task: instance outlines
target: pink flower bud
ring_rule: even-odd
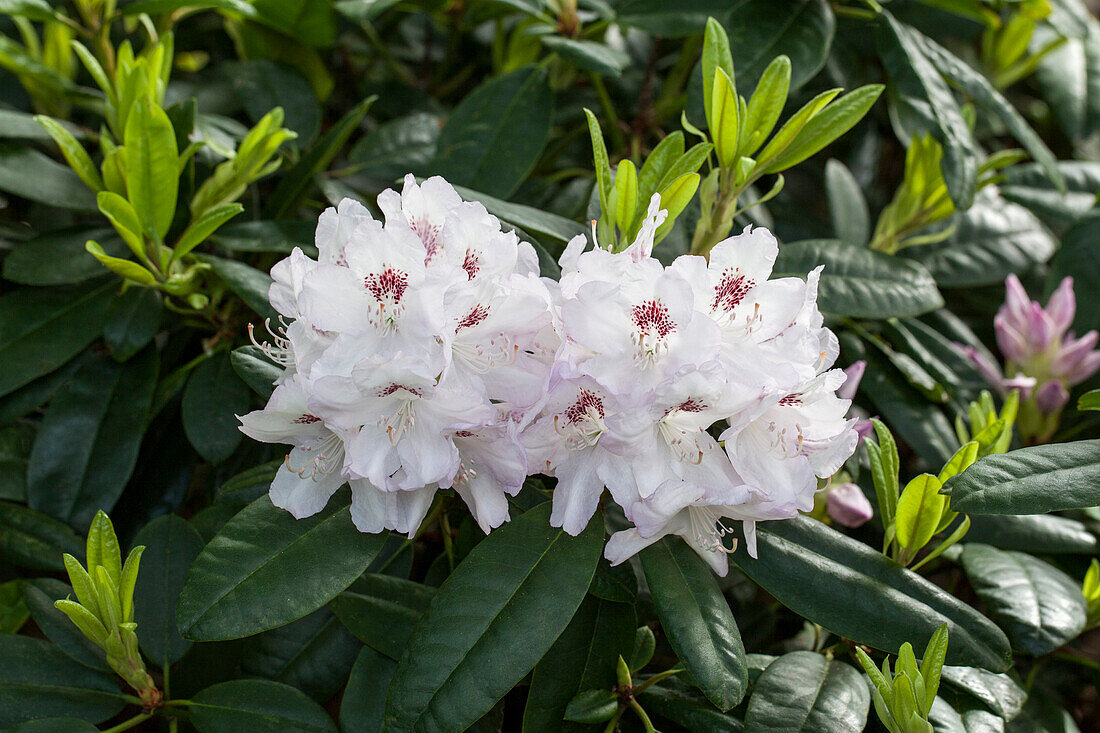
[[[1048,415],[1058,411],[1069,401],[1069,394],[1062,382],[1057,380],[1052,380],[1045,383],[1038,388],[1035,393],[1036,406],[1042,414]]]
[[[851,528],[859,527],[873,516],[873,510],[870,503],[859,486],[854,483],[844,483],[831,488],[826,497],[826,507],[828,515],[836,522],[844,526]]]
[[[1010,274],[1006,279],[1006,299],[999,313],[1004,315],[1017,330],[1024,331],[1028,319],[1027,315],[1031,301],[1016,275]]]
[[[1030,355],[1029,345],[1026,336],[1019,330],[1009,323],[1009,319],[999,312],[994,319],[994,329],[998,347],[1007,360],[1019,363],[1027,360]]]
[[[853,399],[860,383],[866,367],[866,361],[859,359],[843,371],[847,377],[845,381],[837,391],[837,396],[843,399]]]
[[[858,436],[858,440],[861,441],[874,433],[874,425],[870,419],[857,419],[853,427]]]
[[[1058,334],[1064,333],[1072,324],[1075,315],[1076,307],[1075,295],[1073,288],[1073,278],[1067,276],[1061,282],[1048,301],[1046,312],[1051,319]]]
[[[1093,355],[1093,350],[1100,338],[1100,334],[1095,331],[1091,331],[1079,338],[1074,338],[1072,333],[1067,336],[1054,358],[1051,367],[1051,371],[1054,376],[1063,377],[1071,385],[1077,384],[1091,376],[1096,370],[1096,359]]]

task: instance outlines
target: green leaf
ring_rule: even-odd
[[[942,306],[943,302],[934,280],[924,268],[914,263],[877,252],[850,246],[838,240],[809,240],[781,246],[772,277],[798,276],[804,278],[809,271],[821,264],[825,265],[820,280],[818,303],[822,311],[832,314],[872,318],[904,317],[922,314]]]
[[[589,724],[597,724],[606,722],[614,716],[618,709],[619,700],[617,695],[609,689],[590,689],[579,694],[570,701],[565,712],[565,720],[573,722]]]
[[[724,712],[743,700],[747,686],[747,670],[744,649],[735,619],[711,569],[680,539],[667,538],[641,551],[642,565],[665,635],[699,688],[714,705]]]
[[[640,693],[637,698],[643,707],[651,716],[656,714],[681,726],[687,730],[700,733],[738,733],[745,728],[740,720],[730,714],[724,714],[716,710],[702,695],[694,694],[686,688],[673,688],[654,685]]]
[[[1065,227],[1072,224],[1096,204],[1096,193],[1100,188],[1100,163],[1090,161],[1065,160],[1056,162],[1059,173],[1068,190],[1064,193],[1055,188],[1042,168],[1035,163],[1014,165],[1000,172],[1005,181],[999,185],[1000,193],[1008,200],[1026,207],[1051,226]]]
[[[972,525],[967,537],[969,541],[982,543],[1009,550],[1018,550],[1042,554],[1063,554],[1070,553],[1092,555],[1100,553],[1100,539],[1080,521],[1051,514],[1029,515],[975,515],[971,517]]]
[[[712,126],[711,135],[716,135],[711,123],[715,121],[713,105],[715,100],[714,87],[718,79],[718,71],[725,72],[727,85],[735,100],[731,113],[736,116],[737,112],[736,103],[735,74],[729,41],[726,31],[718,21],[713,18],[707,18],[701,63],[705,116],[708,126]],[[719,98],[726,97],[723,93]]]
[[[867,202],[859,185],[850,171],[842,162],[831,159],[826,162],[825,172],[826,192],[831,221],[837,236],[840,240],[858,247],[865,247],[870,238],[870,216]]]
[[[1100,128],[1100,26],[1095,19],[1086,15],[1081,32],[1071,34],[1060,47],[1044,57],[1037,67],[1036,79],[1042,96],[1049,102],[1054,116],[1068,136],[1075,140],[1083,140]],[[1052,40],[1063,33],[1052,29],[1038,29],[1034,37]]]
[[[251,345],[236,348],[230,355],[230,362],[238,377],[255,392],[264,398],[268,398],[274,390],[274,381],[283,374],[284,369],[270,360],[258,346]]]
[[[862,675],[851,665],[808,651],[797,651],[783,655],[768,665],[754,685],[744,723],[749,730],[795,731],[809,733],[860,733],[866,726],[871,697]]]
[[[605,600],[588,595],[582,602],[569,624],[534,669],[523,716],[522,733],[562,733],[579,729],[563,722],[569,702],[582,690],[611,688],[616,682],[615,670],[618,657],[625,654],[633,641],[635,620],[633,605]]]
[[[625,0],[617,5],[617,21],[623,24],[641,29],[656,36],[670,38],[690,35],[703,31],[710,18],[721,17],[731,9],[728,0],[691,0],[672,2],[668,0]]]
[[[930,474],[921,474],[910,481],[902,492],[898,502],[895,523],[897,539],[902,546],[913,551],[923,548],[937,531],[947,500],[939,492],[941,485],[937,477]]]
[[[0,635],[0,726],[12,726],[32,719],[55,716],[70,716],[97,723],[112,717],[124,707],[125,701],[114,679],[107,674],[76,664],[48,641],[16,635]]]
[[[96,733],[99,729],[87,721],[69,717],[59,717],[55,718],[39,718],[5,730],[5,733]]]
[[[305,155],[285,174],[275,191],[266,202],[264,210],[266,218],[279,219],[293,215],[301,205],[302,201],[312,188],[315,176],[325,171],[360,124],[376,97],[371,96],[364,100],[350,110],[321,136]]]
[[[47,409],[33,447],[28,470],[28,506],[66,521],[74,527],[86,527],[98,510],[110,511],[121,494],[137,463],[138,453],[145,430],[157,377],[158,363],[156,351],[150,348],[125,363],[118,363],[106,356],[88,358],[52,399]]]
[[[262,633],[246,640],[241,671],[247,676],[257,676],[286,684],[301,690],[318,702],[325,703],[337,693],[347,679],[359,653],[360,645],[340,621],[327,609],[320,609],[290,624]]]
[[[101,246],[96,242],[89,240],[85,245],[85,250],[98,260],[103,266],[127,280],[132,281],[142,286],[152,286],[156,285],[156,280],[149,270],[143,266],[128,259],[118,258],[107,255]]]
[[[1100,410],[1100,389],[1094,389],[1082,395],[1078,401],[1077,410],[1090,411]]]
[[[178,261],[197,246],[205,241],[220,227],[227,221],[243,211],[244,207],[236,202],[215,207],[206,211],[189,225],[175,245],[171,257],[172,262]]]
[[[960,561],[975,591],[986,605],[992,618],[1005,630],[1015,649],[1037,656],[1049,653],[1076,637],[1084,629],[1086,617],[1085,601],[1078,583],[1057,568],[1025,553],[999,550],[986,545],[968,543],[964,546]]]
[[[774,159],[764,167],[764,173],[778,173],[803,161],[818,152],[852,128],[865,116],[883,90],[882,85],[867,85],[852,91],[831,102],[818,113],[813,115]]]
[[[28,140],[48,141],[52,139],[44,127],[37,122],[36,115],[25,112],[7,109],[2,109],[0,113],[0,139],[5,138]],[[86,139],[90,136],[88,131],[74,124],[64,121],[58,121],[66,131],[78,139]]]
[[[498,217],[505,223],[520,227],[525,231],[546,236],[558,241],[565,242],[580,234],[584,234],[588,231],[584,226],[572,220],[531,207],[501,200],[480,192],[460,186],[455,186],[456,190],[464,200],[481,202],[488,212]]]
[[[0,143],[0,190],[36,202],[59,208],[83,211],[96,211],[95,195],[69,167],[58,163],[49,157],[28,146]],[[34,171],[34,175],[27,175],[27,171]]]
[[[30,617],[30,613],[23,599],[23,580],[15,579],[0,584],[0,634],[17,634]]]
[[[216,684],[201,691],[193,697],[189,707],[190,721],[200,733],[239,733],[244,730],[253,733],[336,733],[336,726],[323,708],[300,691],[285,684],[264,680],[247,680],[243,679]]]
[[[307,255],[316,256],[317,250],[312,243],[317,221],[279,220],[259,220],[229,224],[212,234],[211,241],[221,247],[238,252],[270,252],[288,254],[296,247],[300,247]]]
[[[231,519],[201,553],[190,570],[177,606],[177,623],[184,638],[207,641],[243,637],[294,621],[322,606],[351,584],[366,568],[384,543],[385,536],[357,532],[349,515],[350,493],[343,489],[320,514],[297,521],[289,513],[272,505],[268,497],[261,497]]]
[[[388,689],[397,665],[396,662],[368,647],[364,647],[360,651],[347,682],[340,708],[339,720],[342,733],[360,733],[364,731],[379,731],[383,729],[385,705]]]
[[[362,576],[348,589],[335,598],[330,605],[334,613],[353,634],[366,645],[394,660],[400,659],[415,626],[437,593],[435,588],[401,578],[371,573]]]
[[[0,427],[0,498],[24,502],[26,497],[26,477],[28,461],[37,427],[24,423],[18,423]]]
[[[934,64],[924,53],[914,30],[908,26],[898,22],[890,13],[885,11],[879,14],[878,35],[879,52],[886,70],[893,80],[892,95],[900,94],[916,100],[921,104],[929,122],[933,127],[929,129],[944,146],[942,167],[951,199],[960,211],[969,208],[976,192],[978,168],[978,157],[973,137],[954,96]]]
[[[56,571],[64,570],[62,554],[83,555],[83,542],[68,525],[47,515],[10,502],[0,501],[0,557],[12,564],[41,570]]]
[[[941,624],[948,623],[951,642],[948,651],[948,661],[1004,672],[1010,664],[1010,649],[1004,634],[982,615],[943,590],[863,544],[807,517],[757,526],[759,557],[753,560],[742,547],[733,556],[739,568],[788,608],[838,635],[881,650],[894,652],[909,639],[928,639]],[[842,594],[834,591],[840,586],[848,590]]]
[[[1007,674],[996,674],[983,670],[970,667],[955,667],[950,666],[942,668],[942,680],[953,688],[964,691],[979,700],[994,713],[1005,720],[1012,720],[1018,716],[1028,698],[1028,693]]]
[[[708,120],[708,126],[715,145],[715,151],[720,167],[729,168],[732,164],[738,148],[739,128],[739,101],[731,79],[723,69],[716,69],[713,85],[713,95],[710,107],[711,111]]]
[[[191,444],[203,458],[213,463],[220,463],[232,455],[243,438],[237,416],[248,411],[250,400],[249,388],[238,376],[231,363],[228,353],[222,352],[209,357],[192,372],[182,395],[181,416],[184,430]]]
[[[90,238],[100,242],[109,255],[123,257],[129,250],[110,228],[80,226],[47,232],[31,238],[15,247],[6,257],[3,264],[3,276],[9,281],[31,285],[61,285],[78,283],[105,275],[102,266],[85,251],[85,242]]]
[[[248,469],[225,481],[218,489],[214,501],[242,505],[249,504],[268,493],[271,484],[277,474],[278,469],[284,464],[284,459],[280,459]]]
[[[1100,440],[1089,440],[1025,448],[980,459],[966,471],[947,482],[943,490],[950,495],[952,510],[974,514],[1041,514],[1053,511],[1100,506]]]
[[[604,534],[602,517],[597,514],[579,536],[571,537],[549,525],[549,502],[527,511],[495,531],[473,549],[443,584],[409,641],[393,679],[387,703],[386,730],[463,729],[483,715],[535,665],[562,632],[585,594],[600,555]]]
[[[443,121],[438,115],[425,112],[414,113],[385,122],[360,139],[352,148],[348,157],[361,173],[387,181],[398,179],[410,171],[416,175],[426,175],[435,154]]]
[[[1096,238],[1100,232],[1100,215],[1089,215],[1064,233],[1061,246],[1051,261],[1048,283],[1053,287],[1066,276],[1073,276],[1076,294],[1096,292],[1100,285],[1100,259],[1096,255]],[[1077,309],[1073,326],[1080,333],[1100,327],[1100,298],[1080,297],[1077,301]]]
[[[113,358],[124,362],[142,350],[155,336],[159,332],[163,310],[161,296],[157,291],[146,288],[131,288],[116,297],[109,308],[103,330],[104,341],[111,350]]]
[[[135,102],[127,117],[125,137],[127,195],[147,234],[156,241],[161,241],[167,233],[175,213],[179,186],[179,168],[176,135],[167,114],[148,97],[144,97]]]
[[[618,77],[629,66],[631,59],[627,53],[599,42],[581,39],[574,39],[556,35],[547,35],[539,37],[544,46],[581,69],[605,76]]]
[[[133,254],[139,258],[147,258],[148,254],[143,235],[143,226],[138,214],[130,202],[120,195],[111,191],[100,191],[97,195],[97,203],[100,211],[111,223],[120,237],[125,241]]]
[[[44,127],[49,135],[58,145],[66,161],[73,170],[90,189],[98,192],[104,188],[101,176],[84,147],[78,142],[71,132],[58,121],[44,115],[36,115],[35,120]]]
[[[835,30],[835,19],[830,5],[824,0],[794,0],[784,4],[778,12],[776,6],[765,0],[746,0],[732,5],[732,10],[722,21],[729,31],[733,62],[743,89],[754,88],[769,63],[779,55],[789,56],[791,63],[791,87],[797,89],[817,75],[828,57]]]
[[[175,605],[190,567],[203,548],[202,537],[186,521],[172,514],[155,519],[143,528],[134,539],[134,544],[145,546],[134,595],[134,613],[141,650],[155,664],[163,668],[179,660],[191,647],[191,643],[183,638],[176,626]]]
[[[441,132],[431,169],[454,184],[468,187],[507,200],[529,175],[548,141],[554,106],[554,98],[545,71],[536,67],[526,67],[489,80],[467,95],[451,113]]]
[[[237,96],[253,124],[257,123],[272,109],[278,107],[286,112],[285,126],[298,134],[299,145],[308,144],[317,135],[322,116],[319,102],[307,79],[292,67],[266,59],[255,59],[224,64],[222,68],[232,82]]]
[[[1036,264],[1047,261],[1055,251],[1057,243],[1040,221],[1026,209],[983,191],[969,210],[956,214],[951,221],[952,234],[944,241],[926,245],[907,247],[902,250],[902,256],[917,261],[926,268],[941,287],[969,287],[1002,283],[1009,273],[1024,271]]]
[[[268,291],[272,281],[270,275],[238,261],[207,255],[198,255],[199,259],[211,266],[215,274],[255,312],[262,318],[269,318],[277,322],[278,315],[268,302]]]
[[[35,623],[43,633],[58,649],[83,666],[105,672],[109,671],[103,651],[75,625],[69,617],[54,605],[56,601],[74,598],[72,586],[52,578],[40,578],[25,582],[23,590],[23,597]]]

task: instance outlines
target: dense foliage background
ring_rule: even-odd
[[[642,730],[641,708],[658,730],[881,730],[854,647],[895,655],[906,641],[920,654],[941,622],[951,635],[931,724],[938,731],[1098,731],[1100,663],[1100,587],[1088,603],[1080,586],[1100,544],[1098,413],[1075,409],[1096,378],[1075,388],[1065,411],[1041,417],[1022,404],[1016,423],[980,392],[993,387],[953,343],[996,358],[992,321],[1012,272],[1042,301],[1067,274],[1075,277],[1077,334],[1100,326],[1100,147],[1100,23],[1079,0],[852,0],[134,0],[0,0],[0,728],[39,718],[69,718],[26,730],[158,729],[320,731],[397,730],[581,730],[583,718]],[[514,520],[486,538],[454,497],[441,495],[416,539],[355,533],[340,493],[322,514],[297,522],[265,498],[282,452],[244,439],[235,417],[264,402],[275,370],[247,337],[269,317],[267,270],[297,245],[310,252],[318,212],[348,195],[367,204],[406,173],[443,176],[536,246],[548,277],[565,242],[601,215],[587,107],[599,120],[610,160],[642,163],[664,137],[679,130],[690,149],[706,126],[702,35],[709,16],[727,30],[737,90],[747,99],[775,57],[790,58],[790,94],[779,125],[823,91],[885,85],[874,105],[814,130],[828,149],[750,175],[728,213],[714,214],[713,158],[694,160],[703,182],[655,253],[666,263],[706,237],[753,222],[771,228],[783,244],[775,273],[800,276],[824,263],[819,303],[842,342],[841,365],[867,361],[856,409],[880,417],[899,443],[892,466],[886,434],[878,432],[879,487],[865,448],[845,468],[873,501],[926,470],[936,475],[973,433],[984,456],[946,489],[969,530],[959,543],[915,570],[905,552],[885,554],[883,514],[854,531],[809,518],[762,526],[759,561],[738,550],[729,576],[718,579],[676,538],[665,539],[635,562],[612,570],[599,556],[606,528],[597,522],[575,539],[546,526],[551,480],[531,479],[512,509]],[[84,538],[98,509],[110,513],[122,548],[145,546],[132,609],[137,639],[166,707],[125,693],[93,646],[52,603],[72,595],[61,554],[87,562]]]

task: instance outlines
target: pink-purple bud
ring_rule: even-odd
[[[1069,329],[1073,322],[1076,310],[1075,294],[1073,288],[1073,278],[1066,276],[1048,300],[1046,311],[1058,332],[1062,333]]]
[[[1035,392],[1035,402],[1041,414],[1048,415],[1059,411],[1069,401],[1069,394],[1062,382],[1057,380],[1050,380],[1041,385]]]
[[[873,516],[872,506],[863,492],[856,483],[844,483],[831,488],[826,497],[826,509],[829,516],[836,522],[846,527],[853,528],[861,526]]]
[[[843,399],[854,399],[856,393],[866,368],[866,361],[860,360],[855,362],[844,370],[846,376],[846,380],[837,391],[837,396]]]

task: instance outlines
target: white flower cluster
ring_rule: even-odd
[[[583,235],[570,242],[561,258],[561,282],[538,278],[536,253],[476,203],[464,203],[447,183],[435,177],[418,186],[410,176],[400,197],[390,190],[379,196],[384,226],[349,199],[322,214],[317,233],[320,263],[297,251],[273,270],[272,303],[290,322],[267,349],[287,368],[266,409],[242,417],[243,430],[255,439],[295,445],[271,488],[272,501],[301,517],[318,511],[345,480],[352,486],[352,515],[360,530],[415,532],[438,488],[455,488],[486,532],[509,518],[506,494],[516,493],[529,473],[556,476],[551,523],[577,535],[595,513],[605,486],[634,527],[613,534],[604,553],[615,564],[668,534],[679,534],[721,575],[733,545],[729,520],[742,521],[749,552],[755,556],[755,521],[789,518],[812,508],[818,477],[832,476],[857,446],[853,422],[845,417],[850,402],[835,395],[846,375],[831,368],[839,349],[816,306],[817,270],[800,278],[769,279],[778,244],[765,229],[750,229],[715,246],[709,259],[684,255],[667,268],[651,256],[654,233],[666,217],[655,196],[637,240],[623,252],[587,250]]]
[[[243,431],[256,440],[294,445],[271,486],[271,501],[299,518],[319,512],[341,484],[351,484],[353,521],[364,533],[392,529],[411,535],[419,527],[438,488],[455,488],[486,532],[508,520],[507,494],[517,493],[528,474],[517,421],[538,402],[557,343],[550,316],[550,292],[538,275],[537,254],[477,203],[463,202],[450,185],[436,177],[419,186],[410,175],[401,194],[386,190],[377,200],[386,222],[376,221],[364,206],[347,198],[321,215],[316,234],[318,262],[297,250],[273,268],[270,302],[286,320],[265,350],[286,368],[266,408],[241,417]]]

